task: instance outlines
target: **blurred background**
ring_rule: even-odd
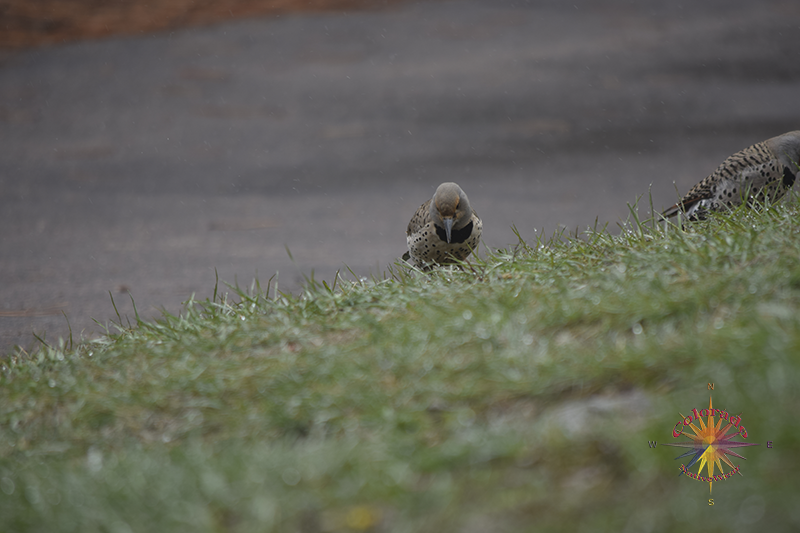
[[[484,222],[484,244],[494,249],[516,243],[512,225],[529,241],[565,228],[616,227],[640,195],[643,214],[666,207],[731,154],[751,144],[800,127],[800,46],[800,4],[795,0],[707,0],[686,4],[659,1],[389,0],[179,0],[106,2],[98,0],[0,0],[0,353],[37,344],[33,332],[49,341],[68,336],[68,318],[74,338],[95,336],[115,314],[109,292],[121,314],[133,320],[132,297],[142,318],[158,317],[162,308],[175,313],[193,293],[199,300],[212,295],[217,271],[220,281],[249,286],[254,277],[283,291],[297,291],[306,275],[331,281],[337,271],[377,277],[405,251],[405,228],[413,212],[444,181],[459,182]]]

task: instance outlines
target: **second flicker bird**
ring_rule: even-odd
[[[800,129],[760,142],[730,156],[710,175],[692,188],[680,201],[663,212],[664,217],[672,217],[682,212],[689,220],[703,220],[708,212],[719,211],[737,206],[745,201],[749,204],[754,201],[763,202],[774,202],[782,197],[792,186],[795,180],[800,162]]]

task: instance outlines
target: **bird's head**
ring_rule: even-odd
[[[790,169],[793,174],[797,174],[800,163],[800,130],[795,130],[770,139],[766,142],[770,148],[776,155],[783,166]]]
[[[451,235],[452,231],[461,229],[467,225],[470,221],[473,213],[468,199],[465,193],[456,183],[451,182],[441,183],[435,192],[430,205],[430,215],[435,225],[445,229],[448,244],[451,240]]]

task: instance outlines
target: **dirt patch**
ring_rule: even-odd
[[[265,16],[300,11],[333,11],[382,8],[399,3],[404,0],[0,0],[0,48],[12,49],[86,39],[94,39],[119,34],[140,34],[181,27],[210,24],[226,20],[256,16]]]

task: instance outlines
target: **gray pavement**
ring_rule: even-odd
[[[336,14],[305,14],[234,22],[155,35],[80,43],[8,54],[0,60],[0,351],[34,344],[32,331],[50,340],[67,335],[66,313],[75,335],[94,336],[114,314],[108,293],[112,293],[122,314],[132,317],[131,293],[142,316],[157,316],[161,307],[175,313],[191,294],[203,299],[212,293],[216,268],[222,280],[248,285],[256,275],[264,282],[277,271],[280,290],[297,290],[305,274],[328,280],[345,264],[359,275],[379,274],[405,250],[404,226],[441,181],[458,181],[485,222],[484,243],[499,248],[515,242],[512,224],[531,240],[540,232],[618,222],[628,214],[626,204],[651,189],[657,209],[673,204],[677,194],[711,172],[728,155],[752,143],[800,127],[800,3],[794,0],[668,2],[455,0],[403,4],[393,9]]]

